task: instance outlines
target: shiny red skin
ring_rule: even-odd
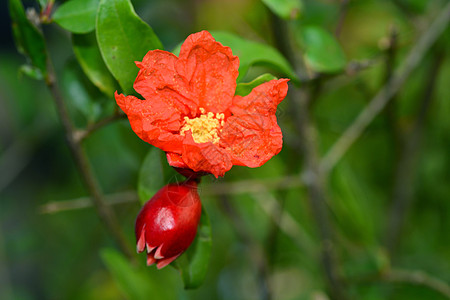
[[[197,189],[197,184],[194,180],[177,184],[171,184],[167,185],[157,192],[143,207],[137,217],[135,227],[135,231],[138,247],[138,253],[147,249],[148,261],[149,265],[156,262],[160,269],[177,257],[187,249],[193,241],[196,235],[197,229],[201,214],[201,204]],[[140,241],[142,233],[145,239],[145,247],[143,243],[144,240]]]

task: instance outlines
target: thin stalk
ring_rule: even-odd
[[[134,260],[133,250],[131,250],[114,212],[111,207],[107,205],[105,201],[99,185],[95,177],[85,152],[80,143],[80,139],[76,139],[76,130],[69,116],[65,102],[57,82],[53,66],[49,58],[47,64],[48,74],[45,79],[46,84],[50,91],[56,106],[58,115],[63,126],[66,140],[78,170],[90,196],[92,202],[100,218],[122,251],[130,260]]]

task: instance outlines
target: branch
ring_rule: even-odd
[[[422,271],[415,271],[397,270],[393,269],[385,274],[382,274],[380,279],[386,281],[391,282],[402,283],[406,283],[423,286],[433,290],[441,294],[450,300],[450,286],[444,281],[437,278],[431,276]]]
[[[252,197],[256,200],[255,203],[261,207],[265,212],[274,222],[278,228],[296,244],[300,251],[304,252],[307,255],[313,257],[317,254],[317,248],[307,231],[295,219],[289,212],[283,209],[274,196],[267,190],[262,189],[257,193],[251,193]]]
[[[371,101],[367,107],[363,110],[352,124],[346,130],[325,155],[320,164],[320,171],[324,173],[328,173],[344,155],[350,147],[362,133],[365,129],[385,106],[392,97],[396,94],[406,81],[411,73],[418,65],[424,57],[427,52],[446,28],[450,20],[450,2],[443,9],[441,13],[425,33],[421,35],[420,39],[410,51],[408,55],[402,64],[393,75],[389,83],[384,86]]]
[[[50,202],[40,206],[38,210],[40,214],[51,214],[68,211],[89,208],[93,206],[93,200],[89,197],[82,197],[78,198],[69,200],[57,201]],[[137,193],[134,191],[127,191],[104,196],[104,200],[106,204],[110,206],[114,205],[137,202],[139,201]]]
[[[212,196],[223,195],[232,195],[243,194],[247,193],[252,194],[261,192],[261,190],[281,190],[302,187],[303,183],[299,175],[289,175],[282,177],[277,178],[257,179],[243,180],[232,182],[223,182],[215,183],[201,188],[202,195]]]
[[[339,16],[337,24],[335,30],[335,36],[338,37],[340,36],[341,31],[343,23],[347,14],[349,4],[350,0],[341,0],[340,3],[341,1],[339,12]]]
[[[45,80],[48,87],[53,97],[59,117],[62,123],[65,133],[68,145],[83,181],[91,197],[92,202],[94,205],[101,220],[105,225],[123,252],[130,260],[134,260],[134,256],[121,229],[114,212],[105,202],[103,195],[89,163],[86,155],[78,140],[75,139],[75,129],[71,121],[61,92],[59,89],[51,61],[48,58],[47,66],[48,70],[48,74]]]
[[[296,188],[301,187],[303,185],[299,176],[288,176],[284,177],[271,179],[245,180],[232,182],[221,182],[199,187],[200,192],[202,196],[235,195],[248,193],[251,194],[259,193],[263,190],[276,190]],[[93,203],[90,197],[83,197],[74,199],[49,202],[39,207],[39,212],[45,214],[49,214],[92,207]],[[138,202],[138,197],[136,191],[124,191],[126,192],[117,193],[104,196],[107,205],[113,205],[134,202]]]
[[[331,299],[347,299],[347,295],[338,271],[338,266],[334,256],[333,241],[333,233],[326,205],[326,181],[325,174],[319,172],[319,161],[317,145],[317,132],[311,117],[309,106],[310,101],[316,98],[319,87],[314,87],[312,92],[305,92],[295,88],[290,90],[293,108],[292,108],[297,118],[296,126],[299,133],[302,144],[299,150],[303,154],[304,162],[302,178],[308,193],[308,197],[318,232],[321,244],[320,258]]]
[[[116,113],[97,122],[89,126],[85,129],[83,130],[79,130],[74,132],[74,138],[77,143],[80,143],[92,133],[97,130],[117,120],[125,119],[127,118],[125,114],[124,113],[120,111],[116,111]]]
[[[405,218],[413,197],[416,164],[420,151],[420,146],[423,134],[423,130],[425,125],[425,120],[433,99],[433,93],[441,65],[444,58],[444,54],[441,50],[438,54],[433,57],[434,60],[430,67],[430,71],[419,111],[412,129],[401,138],[403,142],[402,149],[396,167],[392,196],[392,204],[390,212],[389,223],[386,235],[386,244],[389,254],[392,255],[398,242]]]
[[[328,288],[330,296],[334,299],[347,299],[346,291],[344,290],[343,283],[337,270],[338,268],[333,252],[333,234],[326,205],[326,177],[320,171],[316,128],[311,118],[310,107],[311,102],[316,99],[320,91],[321,85],[321,78],[317,77],[308,85],[309,89],[300,89],[291,86],[290,91],[291,107],[295,122],[296,128],[299,134],[299,139],[303,143],[298,147],[298,151],[302,153],[304,160],[302,179],[308,192],[309,200],[321,243],[321,251],[320,256],[325,278]],[[288,26],[278,18],[274,17],[272,26],[280,52],[285,55],[288,60],[294,67],[297,73],[300,74],[302,66],[295,50],[288,37]]]

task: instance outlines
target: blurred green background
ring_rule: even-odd
[[[279,106],[278,120],[284,134],[284,147],[280,154],[258,169],[235,167],[221,179],[203,178],[201,196],[212,223],[213,247],[206,282],[197,290],[185,291],[177,270],[171,267],[158,271],[155,267],[133,269],[114,251],[115,245],[91,206],[54,211],[47,205],[81,198],[81,203],[86,203],[87,195],[64,139],[64,134],[51,97],[43,82],[33,80],[18,71],[26,60],[16,52],[12,37],[6,1],[1,3],[0,90],[0,299],[328,299],[326,282],[320,260],[320,238],[305,187],[297,178],[305,164],[298,145],[302,143],[295,125],[298,118],[292,109],[292,93]],[[333,251],[339,273],[344,279],[345,289],[351,299],[444,299],[450,280],[450,78],[449,32],[448,27],[385,110],[374,120],[331,173],[326,189],[328,218],[334,237]],[[348,70],[321,77],[319,90],[311,104],[312,119],[318,132],[319,155],[324,154],[385,83],[390,70],[398,65],[448,1],[438,0],[354,1],[304,0],[297,19],[284,22],[293,28],[316,24],[332,34],[340,27],[338,39],[346,58]],[[277,29],[280,22],[262,1],[250,0],[207,1],[137,0],[132,2],[139,16],[151,26],[167,49],[172,49],[193,32],[201,30],[227,30],[245,38],[279,47]],[[98,130],[87,139],[84,146],[104,193],[120,203],[113,206],[130,243],[134,245],[134,220],[140,206],[135,194],[140,166],[151,146],[141,141],[131,130],[127,121],[117,121]],[[113,111],[115,105],[113,97],[104,97],[92,86],[85,96],[66,70],[67,65],[76,64],[70,42],[70,35],[55,23],[43,28],[49,50],[75,124],[80,127]],[[244,81],[273,70],[260,66],[251,68]],[[396,34],[395,53],[390,52],[389,37],[395,27]],[[369,67],[355,71],[350,66],[355,62],[369,61]],[[38,7],[33,1],[24,1],[25,7]],[[305,90],[314,89],[314,83],[305,83]],[[88,98],[96,99],[88,104],[78,102]],[[144,266],[144,254],[137,257]],[[227,192],[217,194],[225,187]]]

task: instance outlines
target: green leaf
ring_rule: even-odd
[[[302,1],[300,0],[262,0],[263,3],[275,14],[284,19],[297,19],[301,11],[302,7]]]
[[[163,47],[160,41],[153,31],[151,27],[139,18],[135,12],[131,3],[129,0],[101,0],[99,6],[97,17],[97,28],[96,33],[100,51],[109,70],[118,81],[124,92],[129,94],[133,93],[133,83],[137,74],[138,70],[134,62],[142,60],[144,56],[149,50],[156,49],[162,49]]]
[[[252,90],[252,89],[261,84],[277,78],[273,75],[268,73],[264,73],[266,74],[261,75],[253,80],[253,81],[246,83],[241,83],[237,84],[235,95],[245,96],[248,95]]]
[[[145,203],[159,191],[164,185],[165,179],[164,180],[163,164],[161,155],[161,151],[155,147],[152,147],[149,151],[145,158],[143,163],[140,169],[138,183],[138,193],[140,201],[143,205]]]
[[[116,82],[109,71],[104,62],[97,44],[95,33],[90,33],[86,34],[72,34],[72,42],[75,55],[83,70],[92,83],[108,96],[111,98],[117,88]]]
[[[24,74],[34,79],[38,80],[42,80],[43,78],[43,76],[40,70],[40,69],[37,68],[33,66],[27,65],[22,65],[19,69],[19,74]]]
[[[320,27],[312,26],[303,27],[299,32],[300,41],[304,49],[304,58],[307,66],[314,71],[325,73],[334,73],[343,70],[346,64],[346,60],[345,55],[340,45],[332,35]]]
[[[39,1],[39,5],[41,9],[45,8],[46,7],[48,2],[50,1],[48,0],[39,0],[38,3]]]
[[[202,213],[198,230],[197,235],[192,244],[185,253],[178,258],[173,264],[180,272],[184,283],[185,289],[194,289],[199,287],[203,282],[207,274],[210,257],[212,243],[211,232],[211,227],[208,215],[204,209],[202,209]]]
[[[62,27],[67,30],[76,33],[87,33],[95,29],[95,23],[97,10],[100,0],[72,0],[67,2],[66,2],[59,7],[53,15],[53,20]]]
[[[274,48],[268,45],[246,40],[227,32],[212,32],[212,34],[216,40],[222,43],[222,44],[231,48],[233,52],[233,54],[238,56],[240,61],[238,82],[240,81],[252,65],[264,65],[270,67],[275,70],[292,79],[293,81],[298,82],[298,79],[294,71],[288,61]]]
[[[22,4],[20,0],[9,0],[9,7],[12,23],[12,27],[13,35],[18,51],[31,59],[31,64],[39,70],[45,78],[47,73],[46,68],[47,53],[44,38],[42,34],[27,18]]]
[[[83,72],[74,59],[71,59],[65,66],[63,71],[61,85],[65,94],[65,95],[70,102],[69,104],[82,113],[88,123],[94,121],[99,117],[101,111],[101,107],[97,100],[101,94],[85,76]]]
[[[174,283],[164,270],[157,271],[157,274],[149,272],[148,268],[136,267],[131,265],[122,254],[113,249],[103,249],[100,254],[103,261],[127,299],[139,300],[158,299],[176,299],[177,289],[175,288],[168,289],[167,286],[173,286]]]

